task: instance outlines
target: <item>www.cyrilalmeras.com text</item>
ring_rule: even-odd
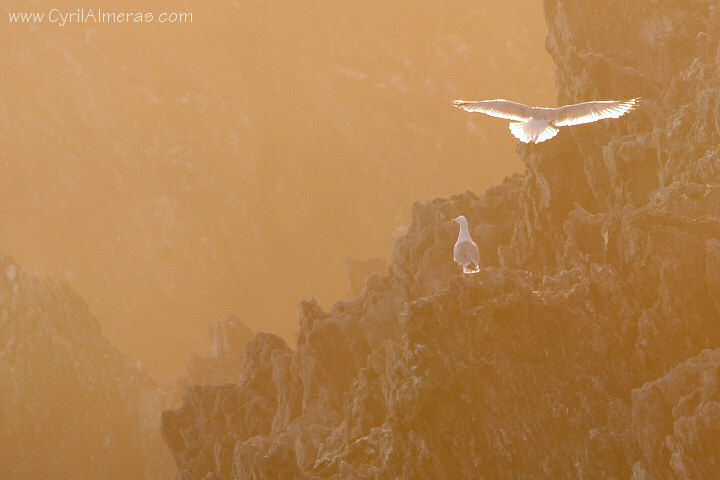
[[[114,11],[92,8],[80,8],[72,10],[63,10],[54,8],[44,12],[8,12],[10,23],[50,23],[61,27],[73,24],[106,23],[110,24],[131,23],[193,23],[192,12],[162,12],[158,13],[152,12]]]

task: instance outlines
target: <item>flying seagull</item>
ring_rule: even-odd
[[[589,123],[608,118],[618,118],[631,111],[639,104],[640,97],[624,101],[594,101],[568,105],[555,108],[533,107],[503,99],[476,101],[454,100],[451,105],[469,112],[479,112],[491,116],[510,120],[509,129],[514,136],[525,143],[539,143],[552,138],[558,133],[558,127],[569,126]]]
[[[459,234],[456,242],[454,246],[453,255],[454,259],[459,265],[463,267],[463,273],[468,274],[476,273],[480,271],[479,262],[479,253],[478,248],[472,239],[469,232],[467,220],[462,214],[451,221],[458,224],[460,228]]]

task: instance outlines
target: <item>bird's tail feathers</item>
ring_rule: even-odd
[[[464,265],[463,268],[463,273],[466,274],[471,274],[478,273],[480,270],[480,266],[476,264],[473,264],[469,265]]]
[[[509,125],[509,129],[514,136],[525,143],[539,143],[552,138],[557,134],[559,130],[544,120],[537,120],[533,119],[525,122],[511,122]]]

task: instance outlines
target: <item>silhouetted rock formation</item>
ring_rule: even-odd
[[[172,471],[172,460],[160,436],[158,416],[168,403],[166,395],[144,371],[141,365],[133,362],[110,345],[82,299],[67,287],[23,270],[9,257],[0,255],[0,391],[2,395],[0,406],[0,479],[142,479],[153,480],[168,476]]]
[[[191,388],[180,411],[166,413],[162,426],[186,478],[327,478],[463,478],[644,479],[709,478],[716,473],[719,440],[720,352],[720,122],[718,115],[720,92],[720,10],[714,2],[608,2],[547,0],[548,47],[557,64],[561,104],[601,98],[647,97],[639,109],[622,121],[572,128],[552,142],[519,148],[528,170],[477,198],[470,193],[415,206],[409,232],[397,241],[389,277],[371,276],[361,297],[336,304],[328,314],[311,301],[302,303],[297,351],[291,352],[283,345],[270,355],[249,357],[246,375],[264,378],[265,417],[210,426],[219,409],[218,387]],[[468,217],[486,269],[471,277],[460,276],[451,255],[456,230],[448,221],[461,213]],[[257,387],[241,382],[221,410],[241,419],[258,410],[253,401]],[[203,428],[202,438],[190,445],[171,441]]]

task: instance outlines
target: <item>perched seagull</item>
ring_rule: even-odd
[[[526,143],[539,143],[552,138],[559,132],[558,127],[569,126],[589,123],[608,118],[618,118],[631,111],[639,104],[640,97],[624,101],[593,101],[563,106],[555,108],[533,107],[503,99],[476,101],[454,100],[451,105],[469,112],[479,112],[491,116],[510,120],[509,129],[516,138]]]
[[[479,260],[479,253],[478,248],[472,239],[469,232],[467,220],[462,214],[451,221],[458,224],[460,228],[459,234],[456,242],[454,246],[453,255],[454,259],[459,265],[463,267],[463,273],[468,274],[476,273],[480,271]]]

